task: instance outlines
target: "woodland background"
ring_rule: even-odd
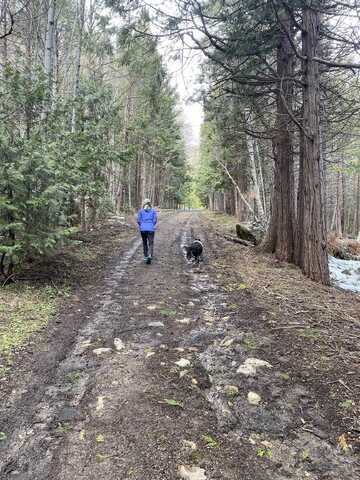
[[[78,224],[84,230],[105,212],[130,210],[139,206],[143,197],[150,197],[155,205],[174,209],[190,202],[197,195],[205,207],[235,215],[241,222],[254,223],[265,233],[263,248],[283,260],[297,264],[312,279],[329,284],[328,253],[329,235],[358,237],[360,228],[359,62],[359,7],[356,1],[316,0],[173,1],[170,14],[159,2],[100,0],[2,0],[0,15],[1,48],[0,203],[0,264],[3,275],[12,275],[14,266],[29,256],[41,254],[69,236]],[[179,42],[183,51],[201,51],[204,59],[198,94],[204,105],[205,119],[202,129],[199,160],[192,172],[188,169],[177,97],[171,86],[165,60],[160,54],[159,44],[163,37]]]
[[[126,27],[126,20],[119,26],[114,26],[105,11],[103,2],[82,0],[20,1],[4,0],[1,4],[0,77],[0,117],[0,251],[2,272],[11,276],[14,265],[21,263],[24,258],[43,254],[68,237],[79,224],[83,230],[94,224],[104,212],[129,210],[139,207],[143,198],[151,197],[155,205],[177,208],[183,198],[182,192],[186,177],[184,145],[178,115],[176,94],[170,86],[164,63],[158,51],[156,39],[137,35]]]

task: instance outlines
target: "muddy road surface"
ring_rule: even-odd
[[[215,236],[200,214],[182,212],[164,216],[160,223],[155,242],[155,258],[151,266],[143,264],[140,241],[135,234],[113,258],[103,279],[94,279],[93,285],[77,294],[77,299],[68,303],[33,350],[25,355],[23,365],[13,378],[0,406],[0,431],[6,432],[6,440],[0,443],[0,478],[30,480],[113,480],[170,480],[180,478],[192,480],[286,480],[354,480],[360,477],[359,458],[350,451],[345,453],[333,439],[331,434],[332,416],[303,378],[289,375],[289,370],[294,367],[290,345],[274,348],[282,341],[278,331],[271,332],[261,323],[267,314],[240,282],[237,289],[227,288],[233,280],[220,274],[217,262],[224,248],[224,241]],[[185,261],[181,245],[188,241],[191,229],[205,242],[204,262],[198,267]]]

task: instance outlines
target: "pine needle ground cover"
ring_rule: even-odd
[[[304,385],[313,389],[316,400],[333,420],[333,441],[336,442],[345,431],[347,438],[357,452],[360,448],[358,429],[360,418],[359,348],[358,343],[360,328],[359,314],[360,308],[360,296],[354,293],[318,284],[306,278],[298,268],[290,264],[276,260],[274,256],[261,253],[258,249],[228,242],[223,244],[224,252],[221,258],[215,260],[219,278],[223,280],[228,292],[234,294],[234,308],[244,308],[244,302],[249,301],[256,302],[263,313],[257,321],[252,320],[251,329],[256,340],[247,341],[249,349],[255,357],[260,343],[259,338],[267,336],[275,341],[268,354],[290,360],[282,365],[290,379],[301,379]],[[217,242],[221,240],[221,234],[234,231],[236,221],[234,217],[206,212],[203,217],[208,230],[215,229]]]

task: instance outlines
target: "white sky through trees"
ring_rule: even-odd
[[[180,106],[183,112],[184,131],[186,144],[191,149],[199,144],[200,136],[200,129],[203,119],[203,110],[201,101],[198,94],[199,86],[200,64],[202,60],[201,53],[192,50],[187,46],[178,41],[162,36],[159,39],[161,52],[168,69],[172,84],[178,93],[180,100]],[[148,0],[143,3],[148,7],[151,16],[155,18],[159,16],[159,22],[154,22],[153,30],[157,33],[165,33],[160,31],[162,13],[170,15],[177,16],[178,14],[175,2],[170,0]]]
[[[188,152],[191,151],[199,145],[200,139],[200,129],[203,119],[203,110],[201,100],[198,93],[199,89],[200,64],[203,58],[201,53],[195,51],[178,40],[169,38],[161,28],[161,23],[166,19],[166,15],[178,16],[176,2],[169,0],[146,0],[141,2],[142,6],[147,8],[152,19],[151,33],[159,36],[159,50],[162,55],[169,75],[171,79],[171,84],[175,89],[179,96],[179,109],[182,113],[180,118],[184,125],[184,134]],[[113,24],[117,24],[122,23],[115,13],[106,9],[108,14],[111,15]]]

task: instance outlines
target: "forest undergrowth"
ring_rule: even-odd
[[[246,247],[229,242],[222,258],[216,262],[220,275],[226,282],[229,290],[249,292],[264,309],[263,321],[266,328],[279,337],[279,343],[273,348],[290,350],[298,360],[297,367],[303,368],[303,380],[314,387],[318,392],[318,402],[323,404],[330,400],[333,410],[331,414],[341,423],[336,427],[347,431],[348,438],[356,449],[360,449],[359,427],[360,423],[360,406],[358,402],[360,395],[360,385],[358,381],[359,359],[358,351],[360,296],[337,288],[322,285],[305,278],[299,269],[293,265],[277,260],[273,255],[263,254],[257,247]],[[234,234],[236,221],[233,217],[214,213],[206,213],[207,220],[219,236],[228,233]]]

